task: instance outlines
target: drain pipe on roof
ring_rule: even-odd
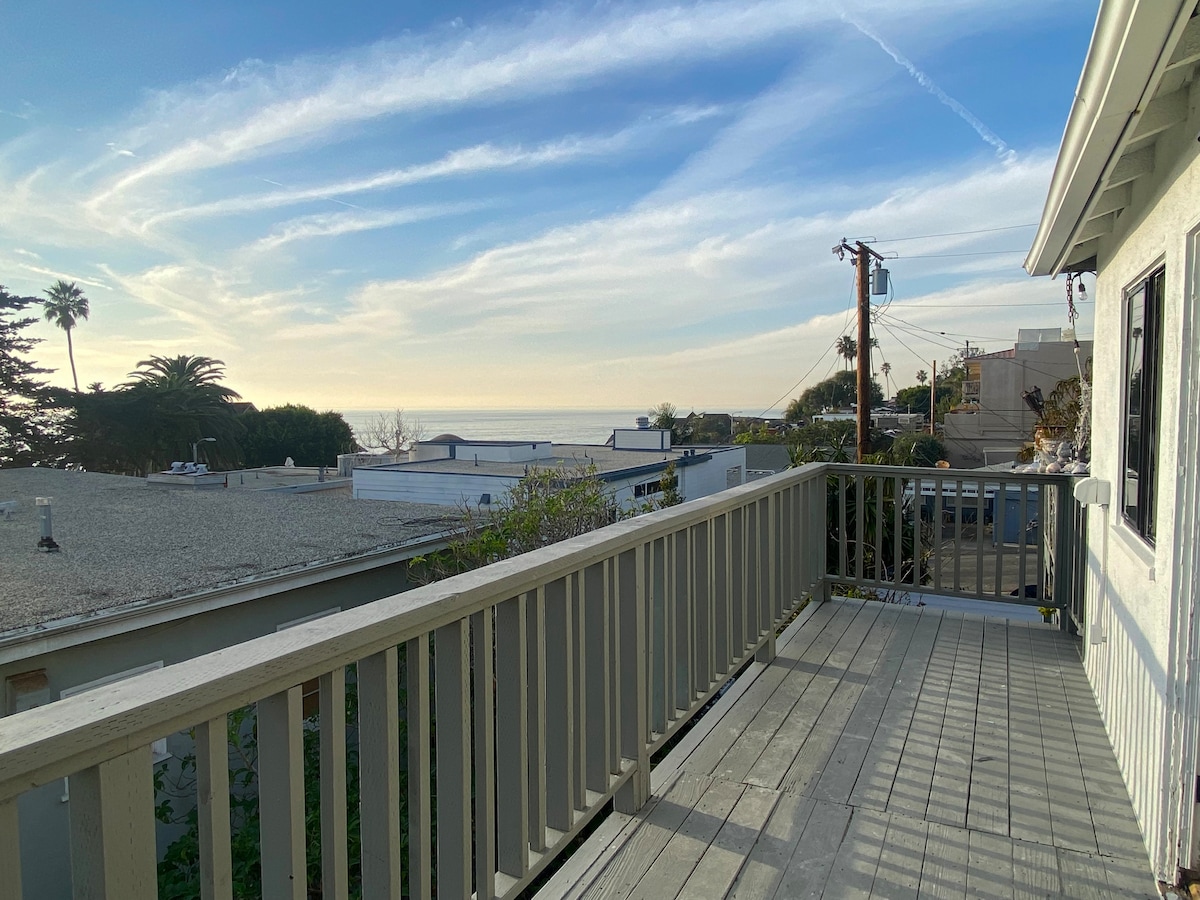
[[[39,511],[40,531],[41,535],[36,548],[42,552],[56,552],[61,548],[54,540],[52,534],[52,498],[46,497],[36,497],[35,504]]]

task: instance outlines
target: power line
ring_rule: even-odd
[[[923,235],[881,240],[874,243],[889,243],[902,242],[932,238],[961,236],[1005,231],[1033,227],[1039,223],[1026,223],[1028,224],[1015,225],[965,231]]]
[[[1025,249],[1018,249],[1015,250],[980,251],[942,254],[898,255],[893,258],[908,259],[919,259],[963,257],[983,255],[1023,254],[1028,251]]]

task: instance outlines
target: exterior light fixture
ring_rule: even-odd
[[[203,437],[192,444],[193,457],[192,461],[193,465],[198,465],[198,446],[200,443],[211,442],[216,442],[216,437]]]

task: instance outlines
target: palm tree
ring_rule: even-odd
[[[68,283],[60,279],[51,288],[44,291],[48,298],[43,303],[43,313],[45,321],[52,322],[66,332],[68,343],[68,350],[75,392],[78,393],[79,389],[74,360],[71,333],[78,320],[87,320],[89,315],[89,302],[82,290],[73,282]]]
[[[181,355],[174,357],[154,356],[138,363],[139,368],[130,374],[131,381],[122,386],[133,394],[147,397],[154,410],[154,433],[144,436],[148,443],[147,455],[155,466],[176,459],[186,459],[189,444],[204,437],[216,437],[218,441],[215,454],[217,459],[228,462],[236,455],[238,434],[243,430],[229,402],[241,398],[237,392],[222,384],[225,371],[223,361],[204,356]]]
[[[885,379],[885,384],[888,388],[889,396],[891,396],[890,381],[891,364],[885,361],[880,365],[880,370]]]
[[[920,384],[925,384],[928,379],[928,373],[922,369],[917,371],[916,376],[917,379]]]
[[[846,360],[846,366],[848,370],[852,361],[856,359],[857,353],[857,342],[847,334],[839,337],[835,345],[835,349],[838,354]]]

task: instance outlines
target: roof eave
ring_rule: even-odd
[[[1042,217],[1024,268],[1032,275],[1057,275],[1064,269],[1081,228],[1110,167],[1115,164],[1159,78],[1173,31],[1185,25],[1196,0],[1104,0],[1100,7],[1092,39],[1064,133]]]

